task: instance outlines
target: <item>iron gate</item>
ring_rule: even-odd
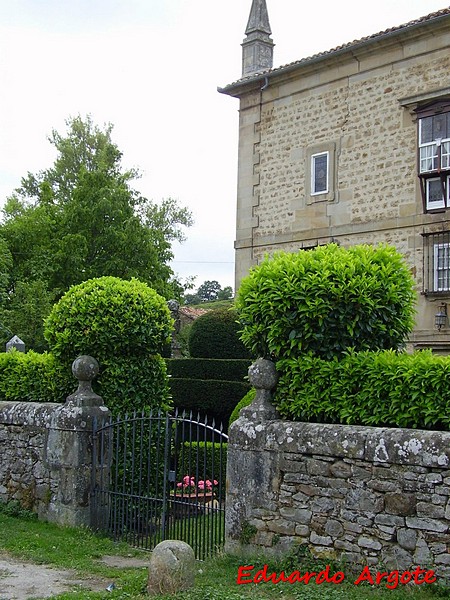
[[[151,549],[163,539],[176,539],[185,541],[193,547],[197,559],[203,559],[213,554],[223,545],[224,537],[226,457],[228,436],[208,418],[194,418],[192,414],[154,412],[135,414],[94,426],[92,484],[92,526],[134,546]]]

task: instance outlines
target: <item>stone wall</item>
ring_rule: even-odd
[[[438,577],[450,580],[450,432],[444,432],[288,422],[276,419],[267,399],[261,401],[261,388],[254,403],[242,411],[240,418],[230,427],[228,448],[226,515],[226,551],[259,550],[265,554],[286,552],[296,544],[305,544],[316,554],[332,559],[341,558],[357,569],[360,565],[376,565],[402,570],[417,566],[434,569]]]
[[[99,396],[93,392],[91,385],[99,370],[97,361],[90,356],[80,356],[73,362],[72,371],[78,382],[78,389],[61,404],[22,402],[0,402],[0,500],[5,501],[17,500],[23,508],[36,512],[40,518],[64,525],[89,526],[93,517],[91,502],[93,480],[93,437],[94,425],[110,418],[111,414]],[[96,510],[103,511],[107,507],[99,506]]]
[[[49,469],[45,462],[47,434],[55,409],[60,405],[56,404],[43,404],[27,402],[0,402],[0,499],[4,501],[18,500],[23,507],[38,513],[41,517],[45,516],[52,492],[52,481]]]

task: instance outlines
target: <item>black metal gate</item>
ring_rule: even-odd
[[[93,439],[92,500],[92,526],[132,545],[148,549],[165,539],[183,540],[193,547],[197,559],[203,559],[215,553],[223,545],[224,537],[226,455],[228,436],[223,433],[222,426],[216,427],[214,420],[184,414],[153,412],[136,414],[95,426]]]

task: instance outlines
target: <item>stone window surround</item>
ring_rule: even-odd
[[[335,200],[335,177],[336,169],[335,165],[336,159],[336,142],[329,142],[311,146],[306,148],[305,181],[305,186],[306,204],[311,204],[317,202],[326,201],[330,202]],[[312,172],[313,156],[320,155],[328,153],[328,179],[327,192],[319,193],[314,193],[312,187],[312,180],[313,182]]]

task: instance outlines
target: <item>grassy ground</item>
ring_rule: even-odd
[[[115,582],[115,590],[99,592],[76,591],[57,596],[58,600],[98,600],[103,598],[144,600],[145,592],[147,573],[146,568],[120,569],[109,567],[98,560],[104,555],[136,556],[147,557],[148,553],[139,552],[123,544],[116,544],[110,540],[97,536],[86,530],[63,528],[29,519],[24,516],[12,516],[2,511],[0,515],[0,550],[6,551],[17,558],[42,564],[75,570],[80,577],[88,579],[95,577]],[[294,584],[282,583],[275,585],[270,583],[237,585],[236,581],[239,565],[255,565],[253,573],[267,562],[264,558],[254,559],[250,561],[228,556],[220,556],[204,562],[199,562],[195,588],[176,597],[182,600],[251,600],[283,598],[287,600],[376,600],[380,598],[396,600],[435,600],[440,597],[450,599],[450,591],[436,585],[423,585],[419,587],[401,586],[394,590],[387,589],[383,586],[353,585],[354,578],[346,574],[346,581],[338,585],[312,582],[307,585],[298,582]],[[317,571],[327,566],[310,557],[304,555],[285,559],[283,564],[269,564],[269,572],[274,569],[279,573],[284,567],[288,574],[294,570],[305,571]],[[331,565],[330,574],[339,570],[340,565]],[[160,596],[164,600],[175,596]]]

